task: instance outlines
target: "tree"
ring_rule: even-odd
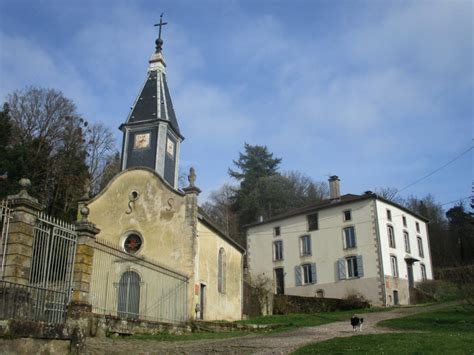
[[[233,205],[233,210],[239,215],[239,225],[240,229],[244,225],[255,221],[258,215],[262,212],[256,191],[259,179],[272,176],[276,174],[281,160],[280,158],[273,158],[273,153],[269,152],[266,146],[252,145],[245,143],[245,153],[239,153],[239,159],[232,162],[240,171],[229,169],[229,175],[240,182],[240,187],[236,192]]]
[[[377,188],[375,189],[375,193],[382,198],[399,204],[403,204],[404,202],[402,197],[397,196],[398,192],[398,188],[388,187],[380,187],[382,188]]]
[[[118,152],[115,152],[115,154],[108,156],[104,167],[103,172],[100,177],[100,180],[99,191],[103,190],[112,179],[116,175],[120,172],[121,166],[120,164],[121,162],[120,156]]]
[[[277,173],[278,167],[281,161],[281,158],[273,158],[273,153],[268,152],[267,146],[252,145],[245,143],[244,148],[246,153],[239,153],[239,159],[233,162],[240,171],[236,171],[229,168],[229,175],[239,181],[241,185],[241,189],[253,189],[259,178],[271,176]]]
[[[446,214],[449,224],[450,237],[452,238],[459,256],[459,262],[462,264],[474,263],[474,218],[472,214],[466,212],[464,205],[461,204],[451,208]]]
[[[449,233],[446,220],[443,209],[435,200],[433,196],[430,194],[421,199],[411,196],[404,201],[403,205],[412,211],[422,216],[426,217],[429,221],[428,225],[430,248],[433,265],[437,267],[447,266],[455,264],[457,258],[455,250],[457,250]]]
[[[95,152],[93,145],[97,143],[97,131],[88,130],[88,123],[78,114],[75,104],[58,90],[30,87],[25,89],[14,92],[7,97],[8,104],[1,113],[0,124],[11,132],[1,147],[4,151],[0,160],[0,172],[8,170],[8,179],[7,183],[2,182],[1,197],[18,192],[17,181],[23,177],[30,178],[32,185],[30,193],[42,202],[50,214],[68,220],[75,219],[76,202],[84,194],[84,186],[89,177],[89,168],[87,164],[93,161],[96,168],[100,167],[101,151],[99,145],[92,160],[87,161],[88,152]],[[107,131],[102,128],[98,133]],[[105,139],[107,135],[101,137]]]
[[[105,172],[106,166],[117,153],[114,154],[115,142],[113,135],[109,128],[100,123],[96,123],[91,125],[86,132],[87,148],[87,156],[86,161],[88,168],[90,177],[91,191],[93,195],[97,194],[100,190],[102,181],[102,177]]]
[[[211,219],[229,235],[239,242],[243,242],[239,238],[238,216],[232,207],[236,192],[236,188],[228,184],[224,184],[219,190],[211,192],[208,201],[204,203],[201,207]]]

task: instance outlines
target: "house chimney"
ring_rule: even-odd
[[[330,176],[328,180],[329,182],[330,195],[330,199],[336,199],[340,198],[341,194],[340,193],[340,180],[338,176],[334,175],[332,176]]]

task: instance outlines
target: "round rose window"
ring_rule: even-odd
[[[142,244],[142,240],[140,236],[136,234],[129,234],[126,238],[124,242],[124,247],[125,251],[131,254],[135,254],[141,248]]]

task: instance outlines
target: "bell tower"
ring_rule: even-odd
[[[156,43],[155,51],[149,59],[149,63],[147,77],[133,105],[126,121],[120,126],[123,136],[121,171],[134,167],[147,167],[154,170],[168,183],[174,188],[178,188],[178,170],[180,145],[184,138],[180,132],[169,91],[166,78],[166,64],[162,52],[163,41],[161,37],[162,26],[168,24],[162,20],[163,14],[160,15],[160,23],[155,25],[159,27],[159,34]]]

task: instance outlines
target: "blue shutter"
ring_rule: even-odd
[[[342,280],[346,278],[346,261],[344,258],[342,258],[337,261],[338,269],[339,280]]]
[[[362,256],[360,255],[358,256],[357,257],[357,267],[358,277],[362,277],[364,276],[363,269],[363,265]]]
[[[315,263],[311,263],[312,282],[313,283],[317,283],[317,276],[316,269],[316,265]]]
[[[296,267],[295,265],[295,282],[296,286],[301,286],[302,284],[301,272],[301,268],[298,264]]]

